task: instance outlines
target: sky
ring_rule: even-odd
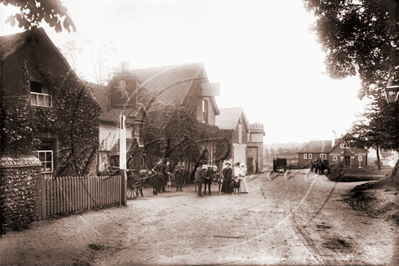
[[[356,96],[360,87],[358,76],[334,81],[324,74],[324,55],[314,33],[309,31],[309,27],[315,20],[311,14],[307,13],[301,0],[135,0],[69,0],[64,2],[77,28],[76,32],[68,33],[65,29],[60,33],[44,24],[41,25],[57,47],[72,39],[83,50],[78,65],[79,70],[90,80],[93,72],[90,49],[110,40],[114,41],[117,51],[109,60],[110,67],[119,65],[121,61],[129,61],[131,69],[199,62],[203,62],[210,83],[221,83],[221,94],[215,98],[219,108],[243,107],[250,123],[263,123],[265,130],[264,143],[306,142],[312,140],[327,140],[332,138],[332,130],[336,132],[338,137],[345,133],[357,119],[356,114],[363,111],[365,102],[359,100]],[[8,15],[19,10],[11,6],[5,7],[0,4],[1,36],[23,31],[4,23]],[[84,40],[93,40],[90,45]]]

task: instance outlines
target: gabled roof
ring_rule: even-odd
[[[106,86],[98,84],[92,83],[87,83],[88,88],[101,108],[102,111],[100,115],[100,120],[103,121],[115,123],[118,123],[121,110],[120,108],[111,108],[111,95],[110,88]],[[127,117],[126,123],[131,123],[135,122],[131,119],[137,116],[140,111],[146,112],[145,108],[140,105],[134,108],[129,108],[125,110],[125,114]]]
[[[203,82],[209,82],[205,70],[203,63],[192,63],[190,64],[185,64],[137,69],[128,70],[129,75],[138,79],[139,91],[137,101],[144,104],[145,109],[151,101],[165,105],[182,105],[193,86],[193,83],[199,81],[199,84]],[[102,109],[101,121],[118,121],[120,109],[111,108],[110,99],[111,92],[109,86],[104,86],[96,84],[91,84],[91,89]],[[219,115],[219,110],[213,96],[211,96],[212,102],[215,109],[215,113]],[[134,114],[135,112],[131,109],[126,111],[126,113]]]
[[[46,40],[50,45],[56,52],[61,60],[67,67],[70,70],[72,70],[69,64],[65,58],[59,50],[54,44],[48,36],[43,28],[32,28],[31,30],[23,31],[25,32],[10,35],[0,36],[0,49],[1,65],[12,56],[19,51],[24,47],[34,40]],[[79,79],[73,71],[71,71],[75,77]]]
[[[215,125],[219,127],[220,129],[224,129],[235,130],[242,114],[243,116],[244,124],[248,132],[249,132],[248,122],[247,122],[243,107],[239,107],[237,108],[223,108],[219,109],[220,113],[220,115],[215,117]]]
[[[129,70],[130,73],[138,78],[139,85],[146,89],[146,91],[150,93],[152,97],[155,97],[155,102],[167,105],[173,104],[180,105],[183,103],[191,89],[194,81],[197,80],[204,82],[209,82],[203,64],[201,63],[193,63],[189,64],[185,64],[137,69]]]
[[[27,37],[30,33],[30,31],[27,31],[19,33],[10,35],[0,36],[0,51],[1,61],[2,63],[8,58],[21,48],[22,46],[26,44],[26,39]]]
[[[298,152],[299,153],[329,153],[332,149],[332,141],[330,140],[312,140],[302,147]]]

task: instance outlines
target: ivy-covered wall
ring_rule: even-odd
[[[22,228],[31,222],[39,219],[41,211],[41,201],[42,189],[40,180],[41,176],[40,174],[41,162],[35,157],[20,157],[16,158],[4,157],[0,157],[0,170],[1,174],[0,185],[0,207],[1,229],[1,234],[14,229]]]
[[[68,64],[42,29],[36,31],[33,38],[26,38],[25,34],[20,35],[25,37],[17,42],[24,42],[14,54],[1,63],[1,91],[2,95],[1,104],[1,147],[2,153],[10,156],[25,155],[31,155],[45,132],[55,137],[57,144],[54,153],[54,164],[57,168],[52,176],[81,175],[87,175],[94,160],[99,144],[99,119],[100,109],[97,103],[82,81],[71,71]],[[30,84],[31,80],[46,84],[52,99],[52,107],[33,106],[30,102]]]

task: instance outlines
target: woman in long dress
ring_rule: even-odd
[[[229,193],[229,184],[232,178],[232,169],[230,167],[231,164],[228,162],[226,162],[225,167],[222,172],[222,187],[221,192],[228,193]]]
[[[248,193],[248,187],[247,183],[245,179],[245,177],[247,173],[247,166],[246,168],[245,164],[241,163],[240,168],[239,175],[238,177],[240,181],[239,193]]]

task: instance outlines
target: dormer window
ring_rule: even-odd
[[[30,99],[31,105],[36,106],[48,107],[52,107],[52,101],[51,96],[49,92],[49,90],[46,84],[44,83],[34,81],[30,81]]]
[[[202,100],[202,122],[204,123],[208,123],[208,101],[206,100]]]

